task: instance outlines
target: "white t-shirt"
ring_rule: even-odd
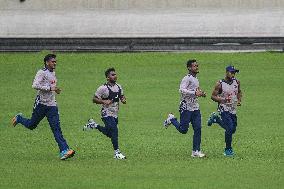
[[[32,87],[33,88],[37,90],[37,99],[38,103],[49,106],[55,106],[57,105],[55,97],[55,93],[54,91],[50,91],[51,87],[55,87],[57,82],[57,81],[54,70],[53,73],[46,68],[42,68],[44,69],[39,70],[36,75],[33,82]]]
[[[186,75],[182,80],[180,84],[180,88],[179,91],[181,94],[181,106],[183,106],[183,109],[186,110],[192,111],[197,110],[199,110],[199,108],[198,98],[195,94],[196,89],[199,88],[199,82],[197,78],[189,74],[190,75]]]

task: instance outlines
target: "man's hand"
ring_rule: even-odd
[[[238,99],[237,106],[241,106],[241,101],[240,102]]]
[[[120,99],[123,104],[126,104],[126,97],[124,96],[122,96],[121,99]]]
[[[51,91],[55,91],[58,95],[59,93],[60,95],[61,89],[55,86],[56,87],[51,87]]]
[[[203,91],[199,89],[198,88],[195,92],[195,95],[198,97],[206,97],[206,93]]]

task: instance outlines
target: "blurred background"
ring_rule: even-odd
[[[52,49],[76,51],[117,50],[123,51],[142,50],[265,50],[283,50],[284,38],[284,0],[177,0],[173,1],[169,0],[77,0],[0,0],[0,50],[48,50]]]

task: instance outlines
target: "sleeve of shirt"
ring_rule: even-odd
[[[41,71],[38,71],[35,77],[33,82],[32,87],[33,88],[37,90],[50,91],[50,85],[43,82],[44,80],[45,75],[43,71],[39,70]]]
[[[107,95],[108,90],[107,92],[107,87],[103,86],[100,86],[95,93],[95,96],[100,99],[105,98],[107,98],[108,94]]]
[[[179,92],[182,94],[187,95],[195,95],[195,91],[193,90],[188,90],[187,88],[190,82],[191,82],[189,77],[187,76],[185,76],[182,80],[180,86]]]

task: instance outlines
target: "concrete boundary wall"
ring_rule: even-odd
[[[25,0],[23,3],[18,0],[0,0],[0,38],[110,38],[187,38],[202,37],[207,38],[214,37],[218,38],[223,37],[263,37],[267,38],[276,37],[280,38],[284,37],[284,0],[139,0],[30,0]]]
[[[284,7],[284,0],[25,0],[23,3],[18,0],[0,0],[0,10],[74,10],[78,10],[82,9],[86,10],[91,9],[109,9],[113,10],[130,9],[161,9],[184,8],[237,8],[249,8],[253,9],[264,8],[279,8]]]
[[[213,9],[185,9],[171,10],[167,9],[163,10],[147,10],[143,11],[139,10],[111,10],[89,11],[85,10],[67,11],[69,10],[36,11],[21,10],[13,11],[0,11],[0,37],[40,37],[44,38],[53,37],[68,37],[75,38],[80,37],[84,38],[89,37],[181,37],[284,37],[284,9],[230,9],[222,10]]]
[[[280,38],[276,37],[262,38],[253,38],[239,37],[231,38],[222,37],[216,38],[212,37],[206,38],[201,38],[195,37],[197,38],[0,38],[0,52],[34,51],[50,50],[53,51],[63,51],[84,52],[89,51],[94,52],[98,52],[102,51],[107,52],[122,52],[145,51],[268,51],[284,51],[284,37]]]

